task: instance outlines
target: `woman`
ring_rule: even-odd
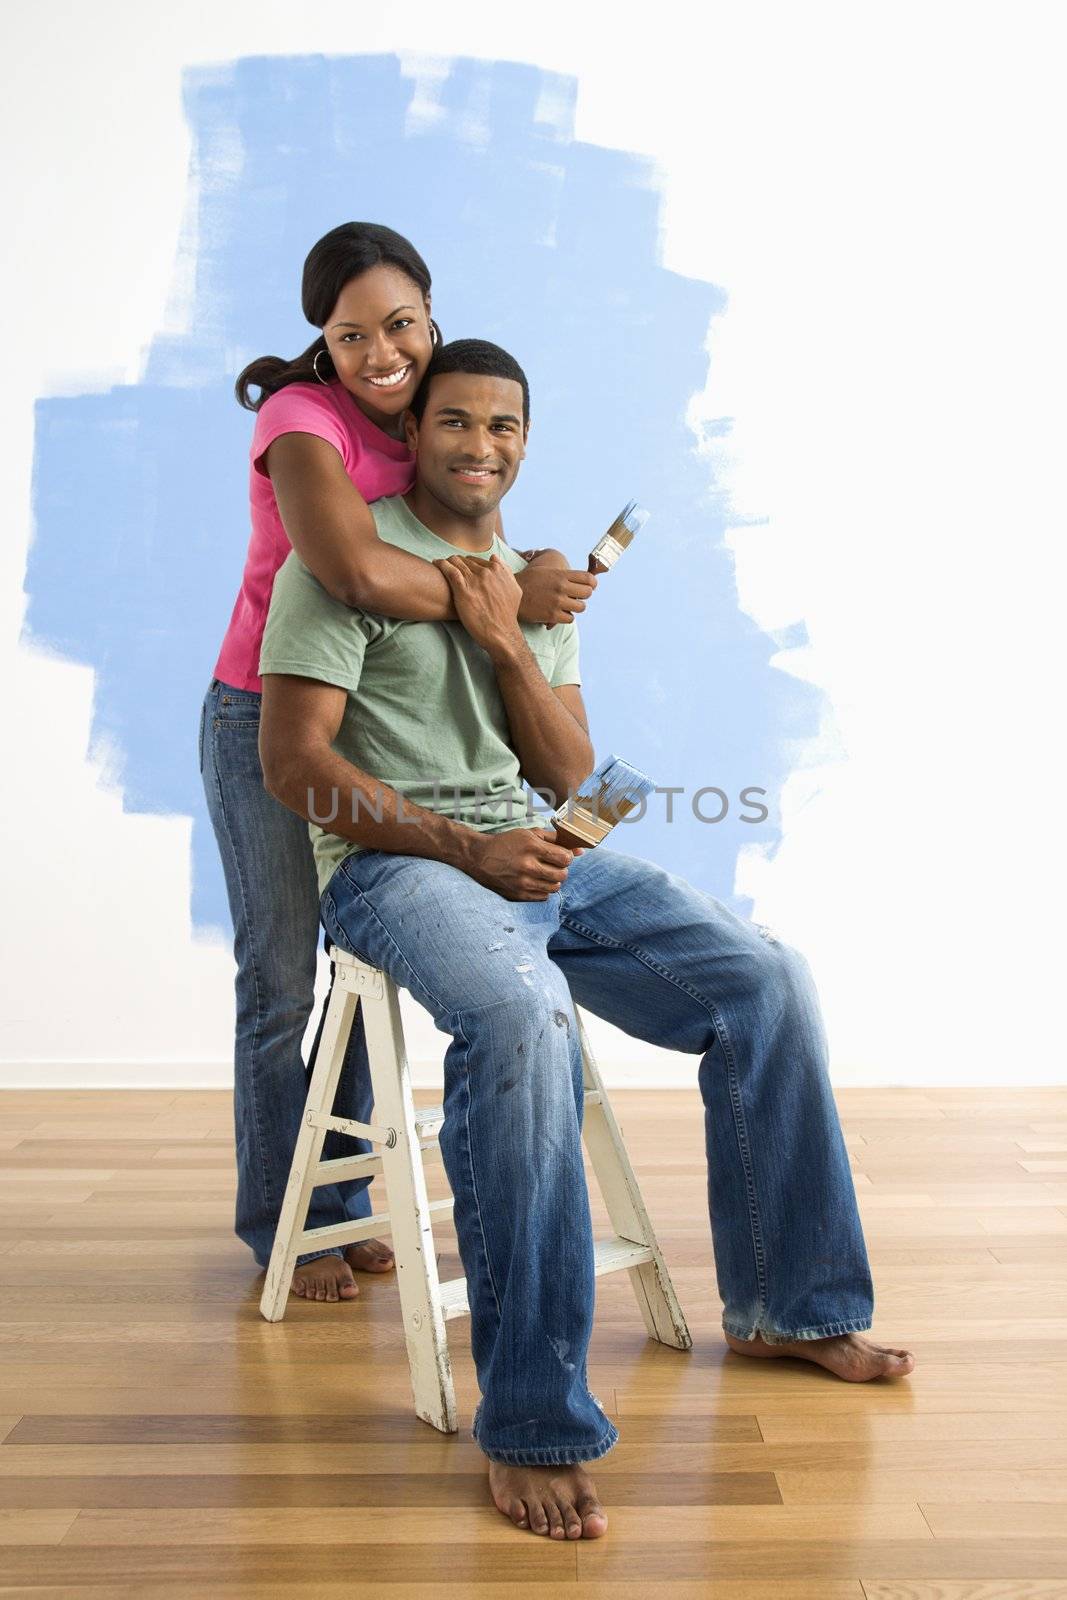
[[[431,278],[424,262],[407,239],[380,225],[348,222],[319,239],[304,262],[302,310],[322,334],[294,361],[264,356],[246,367],[234,386],[239,403],[258,414],[250,454],[251,535],[242,584],[201,713],[199,755],[207,802],[223,864],[236,942],[235,1120],[238,1179],[235,1229],[264,1267],[270,1254],[307,1087],[301,1045],[313,1002],[319,922],[316,882],[307,824],[266,793],[258,754],[259,650],[275,575],[292,548],[330,594],[347,604],[405,620],[456,620],[449,583],[435,566],[379,539],[367,501],[411,488],[414,462],[403,438],[402,420],[441,335],[431,315]],[[524,592],[520,617],[552,625],[582,610],[594,580],[573,572],[559,551],[526,552],[531,564],[518,577]],[[393,1265],[392,1251],[378,1240],[300,1257],[292,1289],[308,1299],[338,1301],[359,1294],[351,1270],[386,1271]],[[367,1122],[371,1108],[363,1022],[357,1014],[338,1093],[338,1114]],[[309,1228],[371,1215],[366,1179],[314,1190]]]

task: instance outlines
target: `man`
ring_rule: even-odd
[[[586,1357],[594,1304],[592,1236],[580,1141],[582,1075],[575,1002],[649,1042],[700,1055],[718,1283],[729,1347],[747,1355],[805,1357],[852,1381],[904,1375],[914,1360],[858,1337],[871,1323],[874,1296],[850,1170],[827,1074],[825,1037],[810,971],[801,956],[679,878],[613,848],[571,852],[529,821],[522,781],[564,799],[596,765],[580,690],[576,623],[546,629],[517,623],[519,556],[494,537],[497,508],[524,458],[529,426],[528,384],[517,362],[494,345],[468,339],[436,353],[406,422],[417,463],[414,491],[373,506],[380,536],[441,565],[452,589],[458,622],[400,623],[335,603],[292,554],[277,576],[262,652],[261,758],[269,791],[312,822],[324,925],[331,939],[406,985],[452,1039],[445,1058],[445,1120],[440,1137],[469,1292],[472,1346],[481,1393],[473,1434],[488,1457],[494,1503],[519,1526],[559,1538],[598,1537],[608,1524],[583,1464],[607,1452],[618,1434],[587,1386]]]

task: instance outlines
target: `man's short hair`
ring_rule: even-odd
[[[523,424],[527,426],[529,419],[529,388],[526,376],[519,364],[510,354],[494,343],[478,339],[460,339],[436,347],[411,404],[411,408],[417,420],[421,422],[427,401],[430,384],[435,376],[450,373],[495,377],[516,381],[521,387],[523,399]]]

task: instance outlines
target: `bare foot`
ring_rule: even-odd
[[[357,1298],[360,1291],[354,1280],[350,1266],[341,1256],[326,1255],[296,1267],[291,1286],[292,1293],[307,1300],[325,1302],[335,1302]]]
[[[737,1353],[757,1357],[792,1357],[811,1361],[825,1368],[846,1381],[861,1382],[880,1377],[897,1378],[908,1374],[914,1369],[915,1359],[910,1351],[880,1346],[855,1333],[812,1340],[806,1340],[777,1344],[766,1344],[758,1334],[753,1341],[745,1341],[726,1333],[724,1337],[730,1348]]]
[[[353,1270],[375,1273],[380,1273],[392,1270],[395,1265],[394,1253],[389,1245],[377,1239],[369,1239],[348,1246],[344,1253],[346,1262]]]
[[[599,1538],[606,1532],[608,1524],[591,1479],[580,1466],[539,1467],[535,1466],[515,1466],[489,1461],[489,1484],[496,1507],[518,1527],[557,1539]]]

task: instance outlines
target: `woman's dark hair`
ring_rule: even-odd
[[[301,296],[302,309],[308,322],[321,329],[335,306],[345,284],[377,265],[393,266],[410,278],[424,295],[431,292],[431,278],[425,262],[408,240],[384,225],[362,222],[349,222],[332,229],[313,246],[304,263]],[[304,352],[290,360],[274,356],[259,357],[244,368],[235,382],[235,396],[242,407],[256,412],[268,396],[292,383],[319,381],[313,364],[319,352],[326,352],[325,360],[318,363],[327,378],[335,375],[324,337],[320,336]],[[261,392],[254,400],[249,394],[250,387],[258,387]],[[440,344],[442,337],[437,324],[430,319]]]
[[[412,400],[411,408],[417,420],[421,422],[427,401],[430,383],[434,377],[448,373],[457,373],[504,378],[515,381],[522,387],[524,427],[529,421],[529,387],[525,373],[516,360],[498,345],[488,341],[476,339],[459,339],[437,347]]]

